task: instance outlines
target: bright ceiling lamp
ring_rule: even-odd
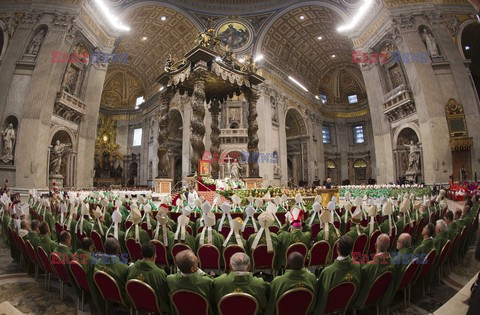
[[[336,31],[341,32],[349,30],[355,27],[373,3],[373,0],[364,0],[364,2],[356,14],[348,24],[338,27]]]
[[[257,56],[254,58],[255,63],[256,62],[263,60],[264,56],[261,54]]]
[[[308,89],[295,79],[293,77],[289,76],[288,75],[288,79],[295,83],[297,85],[301,88],[306,92],[308,92]]]
[[[103,0],[95,0],[97,4],[101,9],[101,10],[106,18],[108,19],[112,26],[119,30],[125,31],[129,31],[131,29],[127,26],[123,25],[121,21],[119,21],[118,17],[114,16],[110,11],[108,7],[104,4]]]

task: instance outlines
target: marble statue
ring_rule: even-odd
[[[413,142],[414,141],[410,141],[410,145],[406,144],[403,145],[409,149],[408,162],[408,168],[407,173],[417,173],[420,169],[420,148],[418,144]]]
[[[230,167],[230,176],[232,180],[237,181],[240,179],[240,170],[241,168],[237,160],[234,160]]]
[[[62,143],[58,140],[56,140],[55,144],[52,149],[51,153],[50,164],[50,174],[60,174],[60,169],[62,160],[62,156],[66,153],[66,149],[71,145],[64,144]]]
[[[168,53],[167,58],[165,61],[164,71],[166,72],[170,72],[174,70],[173,67],[173,59],[171,54],[169,54]]]
[[[27,50],[27,54],[36,56],[38,53],[41,45],[44,39],[45,35],[45,30],[42,29],[33,39],[29,46]]]
[[[439,57],[440,55],[436,41],[432,35],[428,33],[426,28],[424,28],[423,31],[422,38],[426,45],[428,52],[429,53],[431,57]]]
[[[3,148],[3,154],[1,158],[1,159],[4,163],[8,163],[12,162],[14,157],[13,156],[15,141],[15,131],[13,127],[13,124],[9,124],[7,128],[2,132]]]

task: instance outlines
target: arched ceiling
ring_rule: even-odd
[[[278,18],[266,32],[262,43],[261,50],[267,60],[286,74],[294,77],[315,94],[322,76],[333,68],[343,65],[351,65],[351,58],[352,44],[349,38],[336,32],[336,28],[343,23],[339,15],[329,8],[318,6],[304,6],[289,11]],[[321,41],[317,38],[321,36]]]
[[[323,74],[320,80],[317,91],[322,94],[326,94],[328,99],[327,104],[334,102],[335,103],[346,104],[348,101],[348,95],[356,94],[358,98],[359,103],[367,99],[365,86],[362,75],[359,68],[353,64],[352,65],[336,67]]]
[[[147,94],[151,94],[149,90],[153,87],[156,78],[163,72],[165,59],[168,54],[172,54],[173,59],[177,61],[183,57],[194,45],[194,40],[199,32],[189,19],[180,13],[169,8],[156,5],[146,5],[135,9],[122,18],[123,22],[130,27],[131,31],[121,37],[118,41],[114,53],[120,53],[124,52],[128,53],[128,63],[124,65],[122,64],[110,64],[108,71],[114,71],[120,68],[125,67],[141,79],[144,88]],[[162,21],[161,17],[166,17],[166,21]]]

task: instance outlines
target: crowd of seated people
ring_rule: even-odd
[[[112,302],[106,299],[95,276],[103,272],[109,275],[119,288],[122,305],[127,308],[139,308],[126,288],[130,280],[138,280],[150,286],[157,300],[159,311],[167,315],[185,312],[185,305],[176,305],[174,295],[178,292],[192,292],[203,298],[211,315],[219,313],[219,306],[227,295],[239,293],[246,294],[256,302],[257,314],[276,314],[280,306],[279,301],[297,289],[301,289],[304,314],[323,314],[330,311],[360,310],[372,305],[384,310],[388,309],[403,284],[407,271],[413,264],[419,267],[409,283],[419,281],[427,287],[447,259],[454,263],[464,255],[478,223],[478,204],[475,197],[467,200],[463,209],[457,209],[454,213],[446,207],[435,205],[420,208],[408,221],[405,213],[397,213],[394,220],[374,218],[364,226],[351,217],[350,231],[346,231],[345,221],[337,228],[334,223],[322,224],[318,235],[312,235],[312,228],[305,219],[299,220],[298,213],[293,213],[292,218],[275,233],[269,231],[277,222],[272,214],[264,211],[257,218],[257,222],[246,220],[246,225],[257,224],[256,231],[245,240],[233,222],[231,232],[227,237],[216,231],[215,216],[206,214],[194,223],[189,221],[188,212],[183,212],[175,224],[168,216],[168,207],[159,208],[155,218],[151,217],[148,210],[141,212],[133,206],[126,220],[117,214],[118,209],[100,214],[98,208],[92,211],[83,205],[78,205],[79,215],[75,211],[56,213],[53,206],[45,210],[31,208],[31,213],[35,213],[35,219],[27,218],[26,214],[4,208],[2,214],[2,235],[15,261],[29,261],[29,257],[18,244],[16,237],[31,244],[34,249],[42,248],[47,254],[57,253],[68,274],[69,284],[77,294],[91,300],[100,314],[112,308]],[[199,249],[205,246],[215,247],[219,254],[220,266],[209,271],[203,268]],[[267,254],[273,253],[272,267],[259,274],[255,264],[255,250],[263,245]],[[319,243],[328,244],[325,262],[313,267],[309,262],[315,259],[313,249]],[[77,281],[71,267],[74,261],[83,266],[88,284],[88,293]],[[333,305],[330,298],[337,288],[346,299],[344,305]],[[237,245],[240,250],[227,258],[223,254],[229,244]],[[133,240],[140,249],[140,254],[135,257],[126,240]],[[168,267],[158,261],[158,255],[165,255]],[[184,249],[178,252],[174,251],[175,244],[184,244]],[[371,293],[375,288],[382,290],[374,300]],[[49,216],[56,223],[63,222],[61,227],[51,226]],[[363,235],[368,239],[367,244],[358,247]],[[308,249],[304,252],[290,249],[297,246]],[[111,216],[110,223],[106,225],[105,213]],[[95,244],[94,239],[98,234],[101,244]],[[158,242],[167,252],[158,251]],[[323,219],[318,219],[310,223],[320,224]],[[384,282],[376,282],[381,277]]]

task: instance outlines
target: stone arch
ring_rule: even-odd
[[[45,40],[45,39],[48,34],[49,29],[47,25],[45,24],[40,24],[42,25],[38,25],[31,33],[31,35],[28,40],[27,42],[26,40],[25,46],[22,52],[22,55],[25,55],[31,43],[37,34],[41,32],[43,30],[45,31],[45,35],[43,39],[43,41],[39,50],[39,52],[37,55],[37,57],[41,50],[44,46],[43,44]]]
[[[75,150],[76,138],[72,132],[67,128],[59,125],[57,128],[53,128],[50,133],[50,146],[48,163],[49,175],[50,181],[56,181],[58,186],[69,187],[74,187],[76,179],[76,154]],[[56,157],[52,154],[52,150],[55,150],[56,145],[58,140],[60,145],[65,145],[64,152],[61,156],[59,163],[59,170],[58,174],[53,172],[54,163],[52,165],[52,159]]]
[[[421,137],[420,130],[418,125],[412,122],[411,122],[404,124],[399,128],[395,130],[393,137],[393,149],[399,149],[399,137],[401,138],[402,135],[406,135],[409,131],[408,129],[410,129],[415,134],[417,141],[421,142]]]
[[[5,23],[1,20],[0,21],[0,59],[1,61],[6,51],[7,47],[9,43],[9,36],[7,32],[6,31],[6,27]]]
[[[402,182],[406,180],[413,181],[420,180],[420,178],[413,179],[408,177],[407,171],[409,171],[409,148],[404,145],[410,145],[411,140],[416,144],[421,145],[421,139],[419,127],[415,123],[411,122],[404,125],[396,130],[393,137],[393,151],[396,177]],[[420,145],[420,159],[419,157],[420,170],[423,170],[423,165],[422,150]]]
[[[287,138],[291,137],[300,136],[308,136],[308,129],[304,119],[298,109],[294,108],[290,108],[286,110],[285,118],[286,134]]]

